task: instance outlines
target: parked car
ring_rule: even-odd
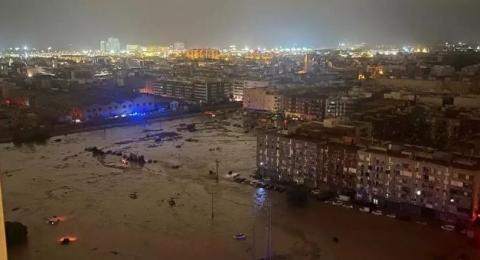
[[[316,189],[315,189],[310,192],[314,195],[319,195],[320,194],[320,190]]]
[[[368,207],[362,207],[358,209],[362,212],[369,213],[370,212],[370,208]]]
[[[396,217],[396,215],[392,213],[393,214],[387,214],[386,216],[390,218],[395,219]]]
[[[333,201],[331,204],[335,206],[341,206],[344,204],[342,202],[338,201]]]
[[[340,201],[347,202],[351,201],[350,200],[350,197],[345,195],[338,195],[337,199]]]
[[[354,208],[353,205],[347,204],[343,204],[342,207],[350,209],[353,209]]]
[[[446,231],[447,231],[451,232],[455,230],[455,226],[451,225],[442,225],[441,228],[442,229]]]
[[[378,216],[384,215],[382,214],[384,213],[380,210],[379,210],[372,211],[372,214]]]

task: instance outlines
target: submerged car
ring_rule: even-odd
[[[247,237],[246,234],[240,233],[238,234],[236,234],[232,237],[236,240],[246,240]]]

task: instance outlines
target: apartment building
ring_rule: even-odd
[[[476,219],[478,215],[480,184],[479,175],[480,166],[477,159],[433,154],[411,151],[396,151],[377,149],[369,149],[358,151],[358,165],[356,185],[356,199],[364,201],[384,205],[410,206],[420,214],[431,216],[447,220],[452,219],[457,219],[466,221]]]
[[[322,120],[325,116],[325,112],[326,102],[327,96],[321,96],[301,95],[295,96],[285,95],[283,98],[283,104],[285,115],[288,117],[293,117],[298,118],[302,120]]]
[[[358,148],[351,142],[346,141],[342,142],[334,142],[318,136],[308,137],[298,132],[294,134],[284,134],[273,131],[257,134],[257,164],[260,174],[267,176],[277,181],[302,185],[312,188],[317,188],[323,185],[327,185],[339,191],[349,193],[353,193],[355,187],[354,183],[356,171],[356,152]]]
[[[336,127],[331,129],[307,125],[292,133],[273,131],[259,133],[257,137],[257,167],[260,174],[275,181],[305,186],[311,188],[318,188],[325,185],[338,192],[350,195],[359,201],[393,209],[411,215],[435,218],[447,221],[468,222],[475,220],[479,216],[480,176],[480,163],[478,159],[430,151],[423,148],[402,147],[398,146],[388,148],[369,148],[355,145],[355,129],[343,128]]]

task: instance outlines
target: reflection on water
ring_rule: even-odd
[[[255,193],[254,194],[254,202],[256,206],[256,208],[261,209],[265,207],[267,199],[268,199],[268,193],[266,189],[262,188],[257,188]]]

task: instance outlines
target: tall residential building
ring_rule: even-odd
[[[102,53],[106,53],[106,43],[103,39],[101,42],[100,40],[100,52]]]
[[[118,38],[111,37],[107,39],[106,50],[106,52],[111,53],[119,53],[121,49],[120,44],[120,42]]]
[[[311,54],[306,54],[304,60],[304,73],[310,73],[312,71],[313,67],[313,58]]]
[[[357,153],[358,147],[354,145],[352,141],[347,138],[337,140],[325,138],[328,135],[337,135],[341,137],[342,133],[346,135],[353,135],[347,132],[351,129],[334,128],[326,130],[330,133],[324,132],[316,132],[314,126],[309,126],[304,130],[298,131],[290,134],[284,133],[279,133],[274,131],[257,134],[257,165],[259,172],[262,176],[267,176],[276,181],[304,185],[311,188],[319,188],[326,185],[332,188],[348,194],[353,194],[355,187],[355,178],[357,163]]]

